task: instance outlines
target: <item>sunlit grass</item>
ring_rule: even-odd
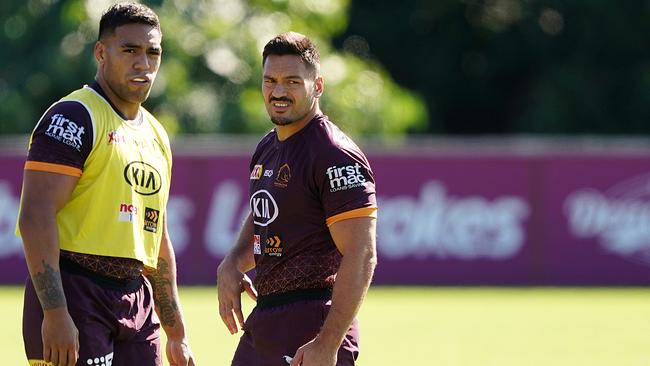
[[[359,366],[439,365],[450,366],[462,365],[501,366],[551,366],[600,365],[633,366],[650,364],[649,340],[650,336],[650,289],[506,288],[431,288],[375,287],[370,292],[360,315],[362,335]],[[191,344],[199,365],[229,365],[239,337],[229,335],[218,316],[215,287],[182,287],[181,293]],[[0,291],[0,308],[3,325],[0,340],[3,345],[3,365],[25,365],[20,329],[21,323],[22,289],[18,287],[2,287]],[[249,312],[253,304],[246,300],[244,304],[245,313]]]

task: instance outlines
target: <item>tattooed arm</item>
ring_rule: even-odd
[[[176,265],[174,251],[167,230],[166,216],[163,222],[163,230],[160,250],[158,260],[158,265],[156,270],[146,268],[145,274],[153,286],[155,308],[168,339],[166,350],[167,358],[171,365],[194,366],[193,356],[188,343],[185,331],[185,327],[180,305],[176,280]]]
[[[46,172],[25,170],[24,174],[19,223],[27,265],[44,314],[42,326],[43,359],[57,365],[73,365],[77,362],[79,346],[78,332],[68,312],[66,300],[62,285],[59,267],[59,247],[56,214],[65,205],[78,181],[77,177]]]

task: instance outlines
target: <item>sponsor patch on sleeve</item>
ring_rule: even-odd
[[[60,114],[57,113],[52,116],[49,124],[44,134],[64,144],[72,147],[81,152],[82,144],[83,146],[82,138],[86,131],[84,127]]]
[[[329,186],[330,192],[336,192],[364,186],[367,180],[362,171],[362,165],[358,163],[353,164],[355,165],[335,166],[328,167],[325,173],[329,181]]]

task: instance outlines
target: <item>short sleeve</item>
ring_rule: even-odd
[[[25,169],[51,172],[75,176],[81,176],[84,164],[92,148],[94,131],[91,117],[87,109],[81,103],[73,101],[64,101],[55,104],[42,116],[33,132],[30,145]]]
[[[327,226],[345,219],[359,217],[376,217],[377,207],[374,174],[364,154],[355,146],[351,148],[332,146],[327,151],[322,151],[316,166],[316,181],[319,185],[321,200],[325,213]]]

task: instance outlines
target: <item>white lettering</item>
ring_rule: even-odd
[[[266,190],[258,190],[251,196],[250,201],[251,208],[253,215],[253,223],[260,226],[267,226],[273,222],[278,217],[279,213],[278,206],[271,194]]]
[[[504,196],[489,202],[481,197],[454,198],[448,196],[442,183],[435,181],[429,181],[424,184],[421,190],[419,200],[408,196],[397,196],[379,199],[378,246],[380,252],[387,257],[397,259],[407,257],[425,257],[452,258],[468,260],[482,258],[502,260],[512,257],[521,249],[525,241],[525,232],[522,222],[529,214],[529,205],[522,197]]]
[[[230,250],[235,241],[242,223],[250,212],[250,207],[247,207],[242,199],[243,194],[235,181],[231,180],[226,180],[216,185],[207,215],[207,220],[205,225],[204,238],[208,252],[218,257],[224,257]]]
[[[15,231],[17,220],[17,215],[19,204],[18,197],[13,194],[11,186],[8,182],[0,180],[0,244],[0,258],[5,258],[17,255],[23,257],[22,241],[17,235],[16,237]]]
[[[170,196],[167,206],[167,222],[170,236],[176,255],[183,253],[187,248],[190,243],[191,233],[189,223],[193,219],[195,211],[194,204],[191,199],[184,196]]]
[[[82,146],[82,136],[85,131],[84,127],[78,125],[74,122],[64,117],[60,114],[56,114],[51,117],[51,121],[45,133],[46,135],[78,150],[80,150]]]
[[[326,171],[326,173],[329,179],[331,180],[333,177],[333,171],[334,173],[333,168],[335,167],[329,167]]]
[[[270,218],[270,215],[268,207],[269,206],[268,201],[267,199],[259,198],[254,198],[252,199],[253,205],[253,212],[255,217],[266,218]]]
[[[330,185],[330,192],[335,192],[363,186],[366,181],[365,177],[360,170],[362,166],[358,163],[342,167],[333,166],[328,168],[326,172]]]
[[[626,256],[642,251],[650,251],[650,201],[637,198],[609,198],[597,191],[589,189],[584,189],[571,193],[565,201],[565,213],[568,219],[569,228],[573,235],[580,238],[599,238],[603,247],[611,252]]]
[[[341,178],[336,178],[330,179],[330,188],[334,189],[335,188],[344,187],[342,186],[347,186],[348,182],[348,179],[345,177],[339,177]]]

